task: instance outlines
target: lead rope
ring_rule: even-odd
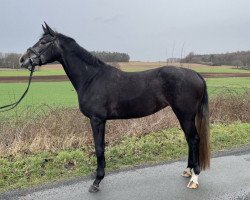
[[[19,100],[14,103],[13,103],[0,107],[0,112],[4,112],[14,109],[22,100],[26,95],[29,89],[31,83],[32,77],[34,70],[35,66],[32,65],[32,67],[30,71],[29,82],[28,80],[28,85],[22,96],[21,96]]]
[[[27,93],[29,89],[31,83],[32,77],[34,70],[35,66],[31,63],[33,63],[31,58],[29,58],[29,60],[31,67],[29,80],[27,88],[24,92],[23,94],[17,102],[7,105],[0,107],[0,112],[5,112],[13,109],[20,103]],[[50,46],[53,45],[55,40],[56,40],[56,37],[54,37],[53,40],[51,40],[49,45],[39,53],[34,49],[32,48],[27,49],[32,52],[36,55],[39,60],[39,66],[43,65],[42,64],[40,56],[49,49]],[[4,109],[6,110],[1,110]]]

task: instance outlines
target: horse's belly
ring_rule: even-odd
[[[110,117],[114,119],[121,119],[138,118],[150,115],[160,110],[169,105],[167,101],[165,100],[153,99],[149,98],[151,99],[136,100],[132,100],[124,102],[120,102],[113,108],[111,110],[110,115],[111,113]]]

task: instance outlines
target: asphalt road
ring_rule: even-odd
[[[196,190],[191,190],[186,187],[189,179],[184,178],[180,176],[187,162],[179,161],[173,163],[138,169],[111,174],[107,175],[101,185],[101,191],[95,194],[88,193],[88,189],[93,180],[78,180],[65,184],[60,184],[56,186],[47,188],[31,190],[24,192],[13,192],[1,197],[0,198],[5,199],[32,200],[164,200],[187,199],[196,200],[207,200],[211,199],[220,200],[228,200],[232,199],[243,200],[250,200],[250,150],[244,151],[246,152],[236,154],[213,158],[211,169],[208,171],[202,172],[199,178],[200,187]]]

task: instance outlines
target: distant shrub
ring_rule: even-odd
[[[129,62],[130,58],[128,54],[126,53],[113,52],[99,51],[92,51],[91,53],[95,56],[102,60],[102,61],[107,62]]]
[[[185,58],[181,60],[181,62],[186,63],[192,63],[205,64],[213,66],[223,65],[227,65],[239,67],[245,66],[243,67],[249,67],[250,65],[250,51],[239,51],[237,52],[221,54],[205,54],[201,55],[195,54],[192,52],[189,53]]]

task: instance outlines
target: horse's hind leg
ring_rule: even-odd
[[[105,174],[105,165],[106,165],[105,161],[105,157],[104,153],[105,149],[105,121],[101,120],[97,118],[93,117],[90,121],[94,138],[95,148],[97,160],[97,165],[96,176],[95,180],[89,189],[89,192],[94,193],[99,191],[99,185],[102,179],[104,178]]]
[[[194,166],[193,155],[193,150],[190,140],[190,134],[186,133],[189,131],[185,132],[184,130],[186,129],[190,129],[189,128],[185,128],[185,125],[181,125],[181,126],[185,134],[186,140],[188,144],[188,163],[186,169],[182,172],[181,176],[188,178],[192,176],[192,170]]]
[[[186,168],[182,173],[181,176],[188,178],[192,176],[192,171],[191,173],[192,167],[192,152],[190,147],[188,147],[188,164]],[[187,138],[186,139],[187,141]]]
[[[199,159],[199,138],[198,133],[196,129],[195,122],[195,114],[182,114],[178,112],[175,112],[182,128],[185,134],[188,145],[189,151],[188,161],[188,165],[186,169],[183,173],[185,177],[191,177],[190,181],[187,186],[189,188],[194,189],[198,187],[198,176],[200,172]]]

